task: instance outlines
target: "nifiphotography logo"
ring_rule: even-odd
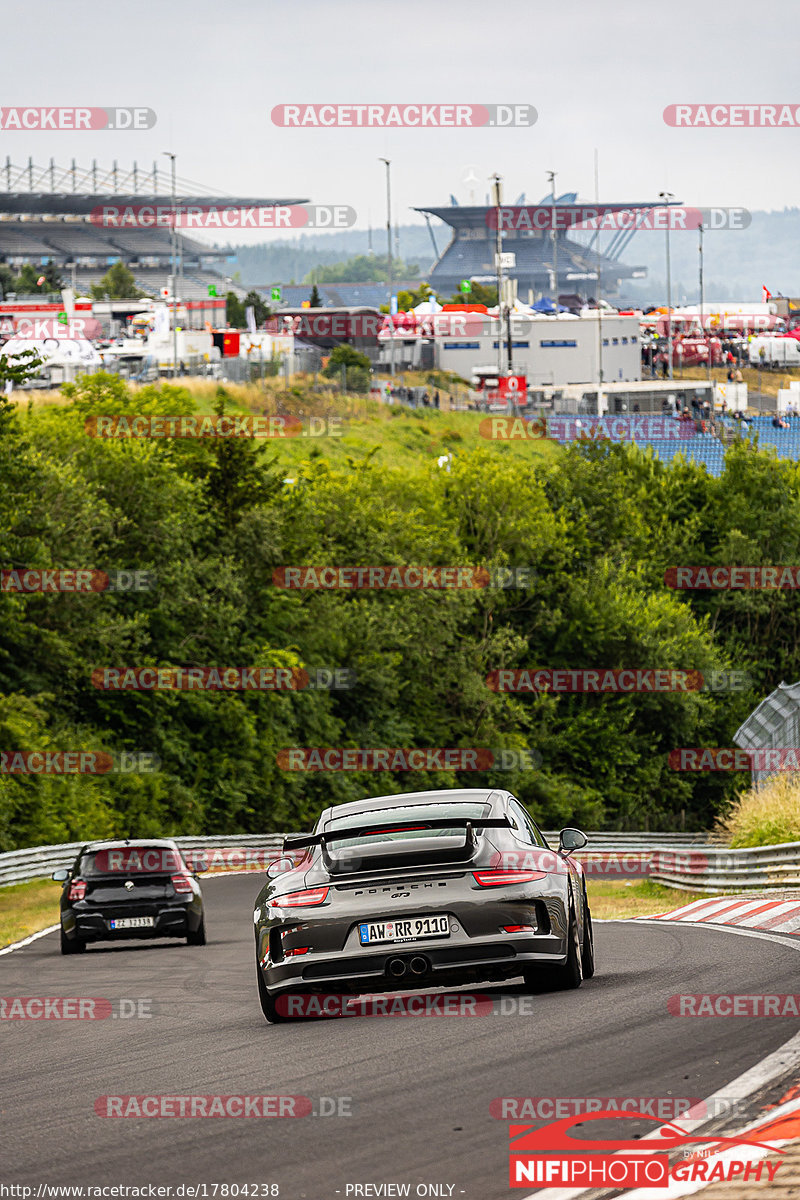
[[[512,1188],[536,1186],[543,1189],[570,1186],[590,1188],[667,1188],[676,1181],[711,1183],[718,1181],[767,1184],[773,1181],[782,1163],[763,1160],[766,1154],[783,1153],[777,1145],[737,1136],[691,1134],[676,1123],[661,1124],[644,1142],[642,1138],[594,1140],[570,1136],[568,1131],[577,1123],[584,1127],[593,1121],[654,1120],[650,1116],[637,1112],[610,1109],[590,1114],[575,1114],[538,1128],[512,1123],[509,1128],[510,1147],[509,1182]],[[680,1159],[673,1153],[679,1149],[685,1153]]]

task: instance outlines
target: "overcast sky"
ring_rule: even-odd
[[[480,204],[492,172],[502,173],[507,204],[525,190],[529,204],[546,194],[548,169],[557,171],[557,188],[594,200],[594,149],[599,153],[600,196],[606,200],[654,199],[666,189],[688,204],[778,209],[799,204],[800,129],[675,129],[664,124],[663,109],[671,103],[800,103],[797,0],[774,0],[765,10],[740,0],[708,5],[689,0],[658,4],[648,0],[459,0],[292,0],[234,0],[141,0],[112,4],[86,0],[2,0],[2,105],[141,105],[157,111],[156,128],[139,132],[0,132],[0,159],[91,163],[149,164],[166,149],[178,154],[178,175],[230,194],[308,197],[315,202],[352,205],[361,228],[385,224],[385,175],[379,156],[391,158],[394,214],[400,224],[419,220],[411,206],[470,201],[465,178],[471,170],[481,182],[471,185]],[[286,129],[273,126],[270,113],[276,103],[367,102],[530,103],[539,113],[532,129]]]

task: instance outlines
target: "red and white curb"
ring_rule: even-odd
[[[780,900],[776,899],[732,897],[728,896],[697,900],[671,911],[646,917],[633,918],[638,921],[683,922],[699,925],[716,925],[800,936],[800,900]]]
[[[772,1081],[782,1078],[796,1078],[800,1065],[800,1033],[796,1035],[781,1047],[708,1098],[685,1116],[669,1123],[691,1133],[709,1123],[706,1114],[735,1099],[741,1101],[753,1096]],[[797,1088],[792,1086],[777,1105],[735,1131],[735,1135],[765,1141],[771,1148],[767,1151],[748,1146],[748,1160],[757,1161],[800,1139],[800,1099],[795,1095]],[[659,1200],[678,1200],[713,1185],[717,1180],[672,1180],[666,1188],[637,1188],[625,1191],[625,1200],[651,1200],[657,1195]],[[591,1188],[550,1188],[525,1195],[521,1200],[573,1200],[598,1194],[598,1190]],[[738,1153],[736,1149],[724,1149],[713,1156],[713,1162],[727,1162]],[[651,1150],[647,1143],[656,1137],[657,1130],[641,1139],[641,1153]],[[708,1147],[714,1147],[714,1135],[709,1133]],[[603,1195],[613,1194],[614,1189],[605,1188]],[[704,1114],[693,1118],[694,1111]]]

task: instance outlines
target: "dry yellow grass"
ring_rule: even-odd
[[[36,880],[29,882],[0,888],[0,947],[8,945],[59,922],[59,900],[61,885],[51,880]]]
[[[650,880],[632,881],[611,881],[587,879],[587,893],[593,918],[600,920],[623,919],[654,915],[675,909],[698,899],[705,898],[705,893],[680,891],[665,887]]]
[[[773,776],[758,789],[751,788],[741,793],[729,811],[718,823],[717,829],[734,848],[778,844],[786,842],[800,841],[800,774],[790,773]]]

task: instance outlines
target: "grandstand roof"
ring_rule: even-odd
[[[113,202],[115,206],[131,206],[145,204],[169,208],[173,202],[171,194],[139,192],[70,193],[66,192],[0,191],[0,212],[15,215],[88,215],[95,209]],[[226,206],[248,208],[297,205],[308,202],[305,198],[277,198],[226,196],[201,194],[190,195],[182,192],[177,195],[177,204],[196,206]]]

